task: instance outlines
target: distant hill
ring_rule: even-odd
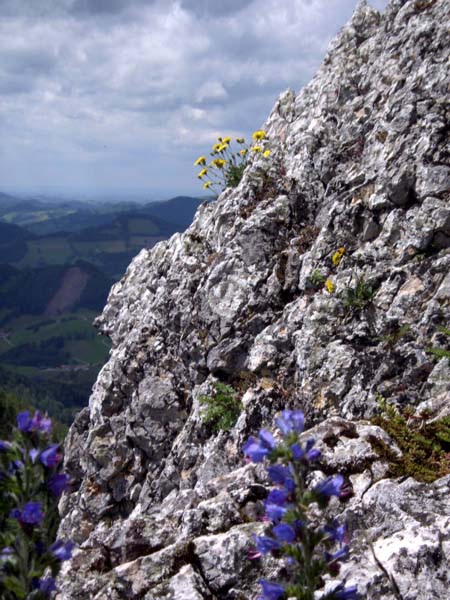
[[[11,242],[26,240],[30,239],[34,239],[36,236],[25,229],[13,224],[8,224],[0,221],[0,246],[7,244]]]
[[[74,264],[66,266],[53,265],[34,269],[17,270],[5,265],[0,265],[0,310],[7,310],[10,318],[12,314],[44,315],[51,316],[81,308],[97,311],[101,310],[105,302],[113,280],[90,264],[84,261],[78,261]]]
[[[143,248],[150,248],[159,241],[170,237],[173,233],[184,230],[191,222],[197,208],[203,202],[197,198],[185,197],[177,197],[167,201],[142,205],[123,203],[117,206],[111,205],[87,206],[67,215],[69,207],[66,202],[59,205],[46,206],[40,201],[30,201],[34,211],[30,212],[17,210],[17,206],[0,214],[1,261],[19,268],[36,268],[51,265],[63,265],[72,264],[81,259],[91,263],[111,277],[120,278],[133,257]],[[24,223],[22,228],[1,221],[12,218]],[[32,218],[40,218],[38,222],[28,223]],[[38,233],[44,231],[48,232],[43,235]],[[82,226],[87,224],[93,225],[88,227]]]
[[[144,205],[131,202],[97,204],[17,198],[0,193],[0,312],[0,388],[14,392],[42,410],[48,410],[69,424],[76,409],[85,405],[99,370],[106,360],[110,346],[109,341],[98,335],[92,325],[93,320],[103,307],[112,284],[123,274],[133,257],[143,248],[149,248],[189,225],[201,200],[189,197],[179,197]]]
[[[205,200],[186,196],[178,196],[166,201],[148,204],[140,211],[148,215],[158,217],[168,222],[176,225],[180,231],[184,231],[192,222],[194,216],[197,209]]]
[[[26,254],[28,246],[27,243],[29,240],[33,240],[36,236],[22,228],[15,225],[5,223],[0,221],[0,260],[6,263],[15,262],[21,259]]]

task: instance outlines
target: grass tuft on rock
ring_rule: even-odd
[[[238,398],[237,391],[231,386],[218,381],[214,385],[215,390],[213,396],[202,396],[199,400],[204,407],[202,414],[203,423],[211,425],[214,432],[218,432],[222,430],[228,431],[234,426],[241,412],[242,408],[241,402]]]
[[[395,477],[410,476],[417,480],[429,483],[450,473],[450,416],[437,420],[428,422],[426,413],[419,417],[414,415],[412,410],[406,410],[402,413],[384,400],[381,403],[382,413],[372,418],[371,422],[385,430],[397,444],[403,454],[400,458],[383,442],[377,442],[377,449],[390,463],[389,475]]]

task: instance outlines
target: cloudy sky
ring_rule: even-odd
[[[0,191],[73,195],[79,197],[109,195],[128,197],[139,195],[157,199],[179,193],[198,193],[200,188],[192,162],[221,135],[246,135],[263,124],[279,93],[289,87],[297,91],[311,78],[321,62],[331,39],[349,19],[358,0],[0,0]],[[388,0],[370,0],[371,6],[383,10]]]

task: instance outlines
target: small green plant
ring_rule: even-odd
[[[360,311],[367,307],[372,301],[376,293],[376,289],[373,283],[366,281],[363,277],[359,277],[354,287],[347,286],[344,290],[344,305],[352,311]]]
[[[390,334],[385,336],[381,336],[377,339],[385,343],[391,347],[396,345],[396,344],[410,333],[411,329],[410,325],[404,324]]]
[[[310,281],[314,287],[318,288],[322,287],[325,282],[327,278],[323,275],[319,269],[315,269],[309,278]]]
[[[218,193],[229,187],[236,187],[241,180],[244,171],[249,161],[250,154],[261,154],[264,158],[268,158],[271,152],[269,148],[264,147],[267,141],[267,136],[265,132],[261,130],[257,130],[252,135],[253,141],[252,145],[247,144],[244,138],[236,138],[236,142],[241,147],[240,150],[234,151],[231,146],[232,142],[231,137],[219,137],[217,143],[213,145],[210,156],[214,157],[208,165],[206,156],[201,156],[195,161],[194,166],[203,167],[197,176],[202,181],[206,179],[203,184],[203,189],[212,189]]]
[[[438,478],[450,473],[450,416],[431,422],[426,422],[426,415],[415,415],[411,408],[401,412],[379,395],[379,402],[381,414],[372,418],[371,422],[385,430],[397,444],[403,455],[399,458],[384,442],[377,442],[378,449],[388,460],[390,464],[389,474],[394,477],[411,476],[420,481],[431,482]]]
[[[436,358],[440,359],[442,358],[446,358],[450,360],[450,350],[442,348],[431,348],[427,349],[427,353],[433,354]],[[437,329],[449,338],[450,338],[450,329],[447,328],[443,326],[439,326]]]
[[[215,432],[223,430],[228,431],[234,426],[242,410],[242,406],[240,401],[237,396],[237,391],[231,386],[217,381],[214,385],[215,391],[213,397],[205,396],[200,398],[200,402],[205,408],[202,413],[202,419],[205,424],[210,424]]]

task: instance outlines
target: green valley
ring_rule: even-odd
[[[76,411],[85,405],[98,372],[107,359],[110,347],[108,339],[98,335],[92,323],[105,304],[110,288],[122,275],[133,257],[143,248],[148,248],[188,226],[201,200],[195,198],[178,197],[165,202],[142,205],[127,203],[98,205],[36,200],[21,201],[0,193],[0,391],[21,397],[24,402],[49,412],[68,425]]]

